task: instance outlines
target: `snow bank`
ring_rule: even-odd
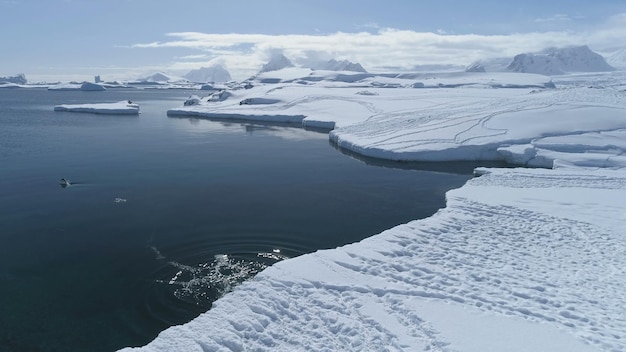
[[[197,105],[175,109],[179,114],[218,117],[238,113],[240,118],[255,119],[270,116],[279,119],[300,115],[303,122],[336,124],[329,137],[341,147],[363,155],[396,160],[436,160],[505,159],[518,164],[543,166],[554,169],[476,169],[476,177],[459,189],[447,192],[447,206],[428,219],[413,221],[351,245],[305,255],[277,263],[215,302],[211,310],[186,324],[167,329],[140,351],[527,351],[626,351],[626,255],[626,205],[626,161],[623,156],[626,145],[625,93],[611,86],[590,88],[578,84],[557,89],[448,88],[380,88],[361,82],[348,85],[344,82],[322,80],[309,85],[300,83],[261,85],[245,90],[234,90],[229,98],[215,103],[204,97]],[[238,104],[250,98],[263,98],[268,104]]]
[[[107,103],[85,104],[73,104],[58,105],[54,107],[54,111],[80,112],[85,113],[105,114],[126,115],[139,115],[139,105],[128,101],[121,101],[116,103]]]

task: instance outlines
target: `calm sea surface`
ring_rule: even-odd
[[[175,90],[110,89],[104,92],[58,92],[41,89],[0,89],[0,351],[110,351],[126,346],[144,345],[167,327],[188,321],[210,308],[212,302],[230,288],[278,260],[357,241],[409,220],[426,217],[445,205],[444,193],[463,184],[471,176],[472,164],[411,165],[363,161],[341,153],[328,142],[327,134],[289,126],[226,122],[167,117],[166,110],[180,105],[193,91]],[[129,99],[141,105],[139,117],[53,112],[54,104],[112,102]],[[69,179],[73,184],[65,189],[58,185],[61,178]]]

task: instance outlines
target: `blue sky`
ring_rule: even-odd
[[[626,46],[626,0],[519,1],[385,0],[371,1],[333,0],[299,1],[293,0],[229,1],[186,0],[172,1],[150,0],[0,0],[3,28],[0,32],[0,76],[24,72],[30,80],[90,79],[97,73],[108,79],[133,78],[159,70],[177,74],[216,62],[224,64],[237,79],[255,71],[273,50],[280,50],[295,61],[312,57],[347,59],[360,62],[369,70],[395,68],[408,71],[414,65],[439,63],[464,64],[488,55],[511,55],[553,45],[589,44],[595,51],[620,42]]]

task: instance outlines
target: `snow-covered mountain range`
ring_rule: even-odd
[[[232,79],[230,74],[226,68],[220,64],[215,64],[208,67],[202,67],[198,69],[192,70],[183,76],[190,81],[196,83],[219,82],[226,82]]]
[[[586,46],[581,46],[577,47],[555,48],[549,48],[537,53],[517,54],[507,68],[507,70],[516,72],[546,74],[547,75],[557,75],[569,72],[598,72],[611,71],[615,69],[607,63],[601,55],[592,51]]]
[[[616,47],[612,48],[607,48],[599,51],[599,52],[611,66],[621,69],[626,69],[626,47]]]
[[[565,73],[578,72],[603,72],[616,70],[615,68],[607,63],[603,56],[593,51],[587,46],[570,46],[572,47],[554,48],[548,48],[542,51],[535,53],[524,53],[516,55],[514,58],[495,58],[476,61],[466,68],[466,72],[496,72],[505,71],[527,73],[533,73],[545,75],[560,75]]]
[[[313,70],[340,71],[346,71],[366,73],[368,72],[358,63],[354,63],[348,60],[341,60],[331,59],[327,61],[322,61],[310,62],[302,65],[303,68],[309,68]],[[261,67],[260,73],[275,71],[281,70],[285,68],[296,67],[291,60],[282,54],[274,54],[266,64]]]
[[[177,81],[181,81],[181,78],[177,77],[161,72],[156,72],[146,77],[139,78],[137,81],[141,82],[162,83]]]
[[[346,60],[338,60],[332,59],[325,62],[320,62],[311,66],[311,69],[317,70],[340,71],[344,71],[361,72],[366,73],[367,71],[358,63],[354,63],[350,61]]]
[[[275,71],[295,66],[285,55],[278,53],[274,53],[271,57],[268,63],[264,64],[259,72],[259,73]]]

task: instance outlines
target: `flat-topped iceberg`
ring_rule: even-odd
[[[59,91],[73,91],[77,90],[84,91],[103,91],[107,89],[103,85],[94,83],[86,82],[80,83],[62,83],[48,87],[48,90]]]
[[[54,111],[80,112],[85,113],[105,114],[126,115],[138,115],[140,111],[139,105],[130,101],[121,101],[114,103],[105,103],[83,104],[70,104],[58,105],[54,107]]]

